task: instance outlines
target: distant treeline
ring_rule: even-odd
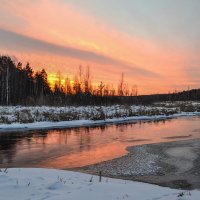
[[[45,70],[34,72],[28,62],[24,67],[21,62],[16,63],[8,56],[0,56],[0,105],[75,105],[98,105],[121,104],[148,104],[157,101],[200,100],[200,89],[181,92],[179,93],[152,95],[146,95],[138,96],[137,86],[134,86],[130,89],[124,80],[124,76],[122,72],[117,89],[111,85],[101,82],[96,87],[92,83],[91,76],[89,67],[87,67],[84,74],[82,67],[80,65],[78,72],[71,81],[69,77],[66,77],[63,84],[63,79],[59,73],[56,81],[53,87],[48,83],[48,76]]]

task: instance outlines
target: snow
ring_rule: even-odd
[[[62,128],[72,128],[77,127],[94,126],[107,124],[118,123],[130,122],[141,121],[160,120],[165,119],[180,117],[189,116],[193,116],[200,115],[200,113],[192,112],[194,113],[183,113],[171,115],[165,116],[167,115],[147,116],[137,116],[129,117],[117,118],[101,120],[79,120],[67,121],[53,122],[49,121],[43,122],[23,123],[2,124],[0,124],[0,132],[8,131],[13,130],[17,131],[21,129],[33,130],[42,129]]]
[[[2,169],[0,173],[0,199],[5,200],[46,200],[62,200],[66,199],[71,200],[80,200],[78,199],[87,200],[117,200],[124,199],[147,200],[199,200],[200,192],[199,190],[185,191],[172,189],[149,184],[123,180],[107,178],[103,177],[101,182],[99,182],[99,177],[75,172],[66,171],[50,169],[28,169],[22,168],[18,169],[14,168],[12,169]]]
[[[34,107],[14,106],[0,106],[0,132],[5,131],[23,129],[39,129],[62,128],[70,128],[75,127],[90,126],[101,125],[109,123],[115,123],[132,122],[146,120],[159,120],[163,119],[179,117],[184,116],[189,116],[200,115],[200,103],[196,102],[176,103],[167,102],[163,103],[159,103],[148,106],[140,105],[124,106],[126,105],[99,106],[81,106],[77,107],[73,106],[63,107],[56,107],[38,106]],[[187,112],[183,111],[187,109]]]

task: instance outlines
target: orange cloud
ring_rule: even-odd
[[[198,60],[196,55],[186,49],[173,48],[173,44],[167,44],[163,41],[151,41],[148,39],[134,35],[130,35],[120,30],[110,27],[99,19],[95,19],[79,10],[71,4],[62,4],[62,6],[56,1],[40,0],[42,1],[31,1],[19,0],[17,4],[16,1],[5,1],[2,5],[0,9],[6,11],[11,17],[16,18],[21,25],[19,29],[14,20],[13,23],[6,23],[0,24],[0,27],[33,38],[49,43],[64,47],[80,49],[80,50],[92,52],[96,55],[100,55],[116,62],[101,63],[91,59],[85,59],[78,57],[73,57],[57,54],[53,55],[47,51],[42,53],[39,48],[37,52],[18,51],[5,49],[0,49],[3,52],[14,55],[25,61],[30,61],[38,70],[42,66],[46,68],[49,73],[54,74],[59,70],[63,72],[63,75],[71,74],[75,72],[78,65],[90,65],[96,81],[102,80],[106,82],[111,82],[116,84],[122,71],[125,73],[127,81],[131,84],[139,84],[140,93],[146,93],[165,92],[170,89],[174,90],[178,84],[185,88],[187,84],[191,84],[191,78],[184,69],[186,65],[190,65],[192,60],[198,65]],[[153,73],[160,74],[160,77],[155,77],[144,75],[148,71],[152,71]],[[141,70],[138,75],[139,69]]]

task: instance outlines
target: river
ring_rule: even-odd
[[[127,154],[126,147],[130,146],[146,144],[181,140],[188,139],[200,138],[200,117],[184,117],[180,118],[158,121],[130,123],[125,124],[109,125],[94,127],[75,128],[58,130],[29,131],[0,133],[0,168],[9,167],[37,167],[48,168],[67,169],[89,165],[122,156]]]

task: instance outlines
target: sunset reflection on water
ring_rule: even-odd
[[[126,147],[130,146],[154,143],[180,140],[185,139],[200,138],[200,117],[193,117],[191,118],[181,118],[161,121],[132,123],[128,124],[109,125],[98,127],[77,128],[60,130],[36,131],[23,132],[1,133],[0,138],[0,167],[40,167],[64,169],[84,166],[87,165],[92,164],[119,157],[128,153],[127,152]]]

